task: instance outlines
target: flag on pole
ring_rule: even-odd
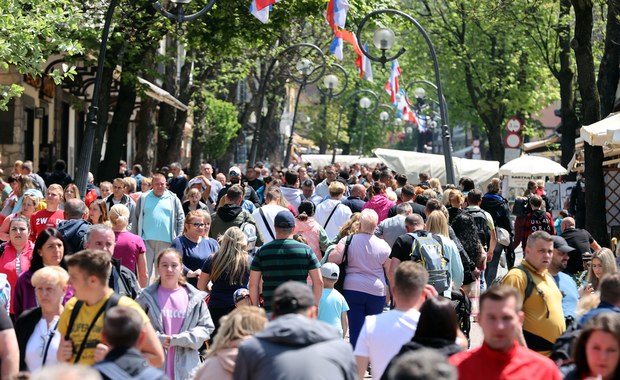
[[[250,7],[250,13],[263,23],[267,23],[269,19],[269,14],[272,9],[272,5],[280,0],[252,0]]]
[[[398,115],[402,120],[417,123],[414,114],[409,106],[406,99],[406,95],[403,90],[399,90],[397,98],[397,103]]]
[[[360,77],[365,79],[372,83],[374,79],[372,67],[370,59],[364,55],[362,54],[362,71]],[[364,50],[368,52],[368,44],[367,41],[364,45]]]
[[[385,86],[386,91],[390,96],[392,104],[397,104],[396,99],[396,94],[398,93],[399,89],[398,77],[401,75],[401,70],[397,60],[396,59],[392,61],[392,67],[390,77],[388,81]]]
[[[338,60],[342,60],[343,58],[343,39],[337,34],[336,34],[331,44],[329,49],[329,53],[334,55]]]
[[[325,17],[328,24],[335,31],[339,28],[344,28],[346,23],[346,18],[349,5],[347,0],[329,0],[327,8]]]

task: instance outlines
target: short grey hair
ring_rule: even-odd
[[[87,232],[84,238],[84,241],[87,242],[89,241],[91,237],[93,232],[97,231],[103,233],[108,233],[108,231],[114,232],[113,231],[113,229],[109,226],[105,224],[95,224],[90,227]]]
[[[412,208],[410,204],[408,202],[404,202],[397,205],[396,210],[397,215],[407,215],[411,213],[412,212]]]

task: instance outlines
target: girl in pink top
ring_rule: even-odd
[[[314,219],[315,207],[314,203],[307,200],[303,200],[298,208],[299,213],[296,218],[295,223],[294,234],[299,234],[304,237],[319,261],[322,261],[322,251],[324,251],[330,243],[329,239],[323,227]]]
[[[372,192],[374,195],[364,205],[362,209],[369,209],[374,210],[377,214],[379,223],[387,218],[389,210],[395,203],[387,198],[386,193],[386,185],[380,182],[375,182],[372,187]]]
[[[209,337],[214,328],[210,314],[204,301],[206,294],[187,283],[183,275],[182,255],[171,247],[160,252],[155,259],[155,264],[159,279],[155,283],[143,290],[136,300],[146,312],[165,350],[166,358],[163,369],[170,379],[181,380],[190,380],[195,369],[201,363],[198,350]]]

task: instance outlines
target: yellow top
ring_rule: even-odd
[[[552,276],[548,274],[546,269],[542,274],[538,273],[525,259],[522,262],[523,266],[531,273],[535,287],[530,295],[525,301],[522,307],[525,317],[523,326],[523,330],[539,337],[553,344],[557,339],[565,330],[565,321],[562,306],[562,294]],[[525,291],[527,284],[527,279],[526,275],[522,270],[514,268],[504,277],[502,283],[516,288],[519,291],[522,301],[525,297]],[[537,351],[546,356],[550,356],[551,351]]]
[[[95,304],[90,306],[85,303],[83,303],[74,322],[70,335],[74,348],[74,355],[72,356],[71,363],[75,360],[75,356],[94,317],[113,292],[110,292],[107,297]],[[78,364],[91,365],[95,363],[94,357],[95,349],[101,338],[101,334],[103,327],[104,313],[101,313],[87,338],[88,339]],[[58,329],[64,339],[67,330],[71,314],[78,299],[73,296],[67,303],[59,319]],[[138,311],[142,317],[145,324],[150,322],[149,318],[135,301],[123,295],[119,301],[118,305],[129,307]]]

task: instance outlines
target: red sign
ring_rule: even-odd
[[[506,124],[506,127],[509,132],[516,133],[520,132],[522,129],[522,121],[517,118],[510,118]]]
[[[519,148],[521,145],[521,138],[518,134],[514,133],[508,133],[505,139],[505,143],[506,147],[511,148]]]

